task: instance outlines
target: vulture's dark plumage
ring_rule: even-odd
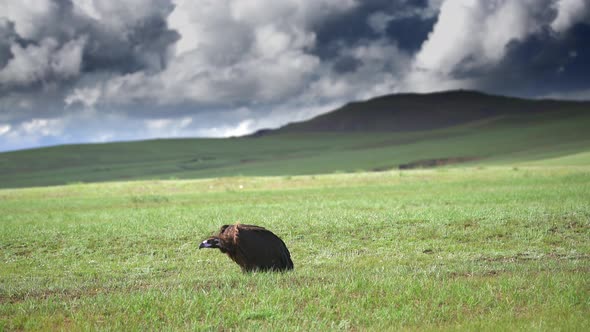
[[[258,271],[281,271],[292,270],[294,266],[290,256],[290,253],[285,244],[280,238],[270,231],[262,227],[237,223],[239,224],[227,225],[222,226],[218,234],[206,239],[200,244],[199,249],[204,248],[218,248],[222,253],[226,253],[229,257],[241,267],[243,272]]]

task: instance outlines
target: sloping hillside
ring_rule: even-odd
[[[590,102],[573,102],[546,100],[532,100],[490,95],[473,91],[449,91],[445,92],[426,94],[401,94],[384,96],[366,101],[350,103],[337,110],[319,116],[313,119],[303,122],[290,124],[274,132],[366,132],[381,131],[385,132],[420,131],[444,128],[476,121],[510,115],[536,116],[546,112],[555,112],[564,113],[571,112],[590,111]]]

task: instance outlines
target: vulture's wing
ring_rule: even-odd
[[[239,224],[235,226],[237,231],[236,240],[236,245],[239,253],[243,256],[245,264],[242,267],[246,270],[289,270],[293,268],[293,263],[291,259],[290,254],[284,242],[274,234],[264,228],[257,226]]]

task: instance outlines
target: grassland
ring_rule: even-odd
[[[250,177],[74,184],[54,187],[0,190],[0,330],[339,330],[548,330],[587,331],[590,327],[590,174],[587,152],[565,158],[553,158],[550,166],[475,167],[302,176]],[[293,272],[241,274],[239,267],[217,251],[197,251],[198,243],[221,225],[236,221],[264,225],[282,237],[290,249],[296,267]]]
[[[526,114],[507,115],[436,130],[388,133],[283,133],[255,138],[249,137],[226,139],[180,139],[86,145],[73,145],[13,152],[0,154],[0,188],[40,186],[90,182],[156,179],[186,179],[237,176],[280,176],[396,169],[399,165],[434,158],[466,158],[470,165],[501,165],[519,163],[535,163],[541,160],[567,157],[556,164],[584,165],[587,158],[568,158],[572,155],[587,153],[590,146],[590,112],[557,112],[534,115]]]

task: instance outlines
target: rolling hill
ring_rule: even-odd
[[[547,112],[557,113],[561,115],[571,112],[575,113],[579,112],[590,111],[590,103],[582,102],[547,100],[532,100],[509,97],[490,95],[475,91],[459,90],[425,94],[400,94],[384,96],[361,102],[355,102],[348,104],[337,110],[319,116],[313,119],[303,122],[290,124],[281,128],[277,132],[281,133],[288,132],[395,132],[425,131],[444,128],[482,120],[508,116],[534,117]]]
[[[470,91],[453,91],[440,93],[391,95],[346,105],[339,109],[304,122],[290,124],[276,130],[265,130],[246,137],[219,139],[171,139],[99,144],[69,145],[0,153],[0,188],[56,185],[83,182],[115,181],[143,179],[200,178],[225,176],[278,175],[283,176],[339,172],[372,171],[403,168],[428,167],[459,163],[473,165],[522,164],[549,163],[553,165],[590,165],[590,103],[546,100],[530,100],[489,95]]]

